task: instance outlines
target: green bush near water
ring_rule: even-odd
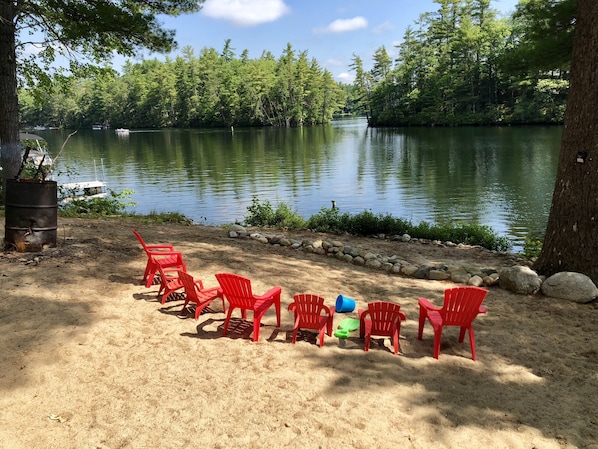
[[[370,211],[365,211],[355,214],[343,213],[337,208],[331,209],[323,208],[305,221],[287,205],[281,203],[274,209],[269,201],[260,202],[255,196],[252,201],[252,205],[247,208],[248,213],[245,218],[245,223],[252,226],[267,227],[275,227],[291,229],[309,229],[320,232],[327,232],[340,234],[345,232],[354,235],[366,236],[379,234],[392,235],[408,234],[413,238],[447,241],[472,245],[478,245],[492,250],[506,251],[513,247],[509,238],[498,236],[489,226],[473,224],[456,223],[434,224],[423,222],[415,225],[409,221],[400,218],[396,218],[389,214],[375,214]]]
[[[280,203],[275,207],[267,200],[260,202],[258,198],[254,197],[251,205],[247,207],[247,214],[244,218],[244,224],[252,226],[285,229],[308,229],[316,231],[339,234],[346,233],[353,235],[366,236],[382,234],[389,235],[409,234],[413,238],[446,241],[481,246],[491,250],[508,251],[513,245],[507,237],[499,237],[489,226],[472,224],[456,223],[432,224],[424,222],[415,225],[409,221],[386,214],[365,211],[355,214],[343,213],[337,208],[332,209],[324,208],[306,220],[286,203]],[[115,215],[128,217],[150,223],[176,223],[191,224],[192,220],[179,213],[159,213],[153,212],[144,216],[125,213],[126,207],[135,204],[127,201],[132,192],[126,191],[118,193],[111,191],[109,197],[84,200],[76,200],[60,207],[60,215],[67,217],[77,217],[96,218]],[[526,246],[525,255],[540,251],[535,241]]]

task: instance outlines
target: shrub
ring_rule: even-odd
[[[245,223],[251,226],[267,227],[269,226],[290,229],[301,229],[305,228],[305,220],[294,210],[287,204],[283,202],[279,203],[274,211],[274,209],[269,201],[260,202],[258,198],[254,196],[252,200],[252,205],[247,208],[248,213],[244,218]]]

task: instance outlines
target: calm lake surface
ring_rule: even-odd
[[[516,247],[521,245],[526,236],[544,232],[549,211],[560,146],[562,127],[495,127],[370,129],[364,119],[346,119],[324,126],[285,129],[275,128],[222,130],[132,130],[128,136],[117,135],[114,130],[80,130],[69,140],[57,161],[57,182],[71,182],[98,179],[107,181],[109,188],[118,192],[127,189],[135,191],[130,200],[138,203],[131,211],[142,214],[153,212],[181,212],[198,223],[214,225],[242,221],[254,196],[272,203],[286,202],[306,218],[316,213],[323,207],[330,208],[333,199],[342,212],[380,212],[417,222],[467,221],[490,226],[500,234],[513,238]],[[52,155],[57,155],[68,134],[67,130],[38,131],[48,141]]]

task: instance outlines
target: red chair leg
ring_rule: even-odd
[[[261,316],[255,317],[254,315],[253,332],[253,342],[257,342],[259,339],[259,334],[261,323]]]
[[[365,335],[364,351],[367,352],[368,352],[370,345],[370,339],[371,337],[369,333]]]
[[[476,361],[476,356],[475,339],[474,334],[473,327],[470,327],[469,330],[469,335],[471,350],[472,356],[472,360],[475,361]]]
[[[226,318],[225,321],[223,331],[223,336],[226,336],[231,316],[234,309],[233,307],[230,307]]]
[[[437,328],[439,329],[435,329],[434,334],[434,358],[437,359],[439,358],[440,346],[442,334],[442,327]]]
[[[424,308],[420,306],[419,322],[418,333],[418,340],[422,340],[423,334],[423,329],[425,324],[425,320],[427,315],[425,310]]]

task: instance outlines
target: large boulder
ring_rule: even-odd
[[[598,296],[598,289],[591,279],[584,274],[573,272],[560,272],[551,276],[544,281],[541,287],[541,291],[545,296],[553,298],[569,300],[580,303],[587,303],[595,300]]]
[[[499,271],[499,284],[501,288],[512,291],[518,294],[534,294],[541,288],[542,281],[538,274],[530,268],[526,266],[515,265],[515,266],[504,268]]]

